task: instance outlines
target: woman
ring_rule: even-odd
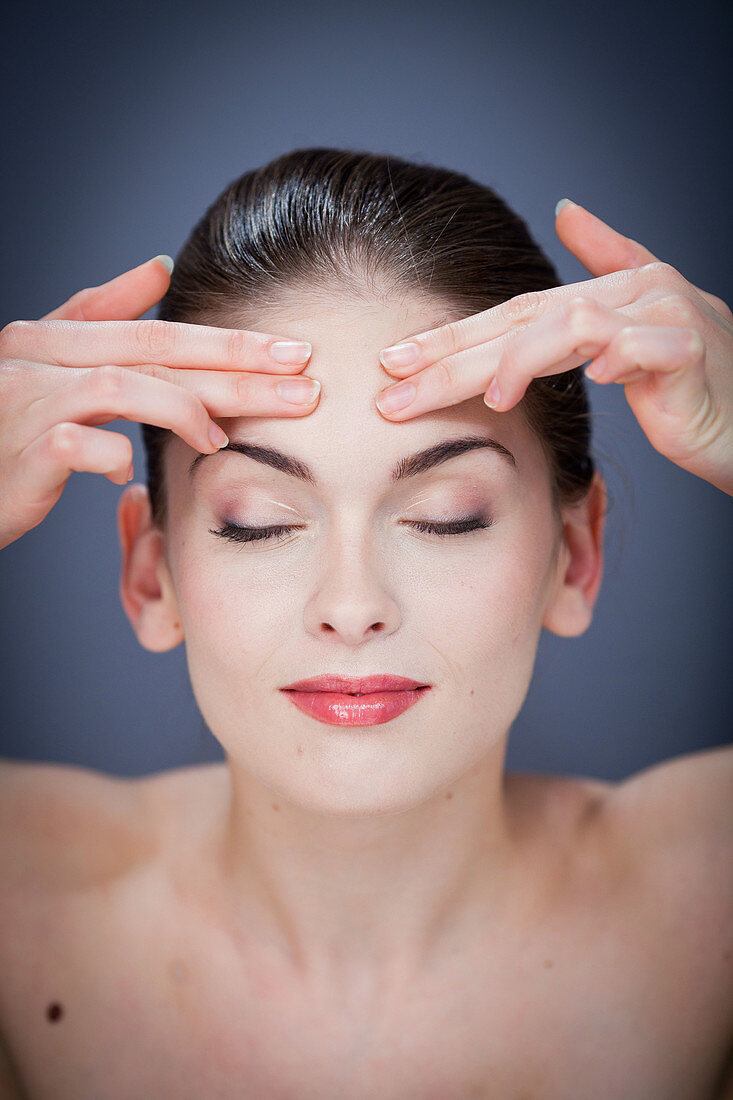
[[[143,647],[162,652],[184,641],[193,691],[227,761],[128,781],[57,765],[6,763],[3,769],[2,1023],[8,1096],[91,1097],[689,1097],[723,1096],[733,1027],[730,749],[669,760],[620,784],[504,772],[508,734],[528,689],[541,627],[569,637],[587,629],[601,580],[605,488],[593,466],[582,363],[598,383],[620,382],[647,437],[674,462],[731,493],[731,311],[574,203],[559,210],[556,231],[595,278],[565,288],[523,223],[492,190],[453,172],[367,154],[314,148],[290,153],[232,183],[196,226],[173,271],[155,261],[76,296],[41,322],[15,322],[2,331],[2,546],[42,521],[73,469],[101,472],[120,485],[132,477],[130,440],[97,427],[119,416],[143,423],[149,483],[127,486],[119,504],[123,606]],[[403,379],[416,388],[412,404],[389,407],[377,394],[403,392]],[[162,296],[157,322],[134,321]]]

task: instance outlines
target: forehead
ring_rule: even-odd
[[[540,461],[540,448],[517,410],[499,414],[488,410],[481,393],[449,407],[431,411],[404,422],[388,422],[374,405],[379,391],[398,380],[387,373],[377,357],[383,347],[406,339],[464,315],[440,300],[407,295],[349,295],[320,287],[283,293],[275,305],[220,317],[212,323],[311,341],[313,352],[307,367],[298,374],[319,379],[322,385],[319,403],[310,415],[294,417],[249,416],[218,419],[230,438],[261,444],[301,457],[325,484],[352,486],[360,479],[367,483],[386,479],[400,457],[460,434],[483,435],[497,440],[518,457],[529,448]],[[174,436],[173,445],[182,449],[186,446]],[[193,453],[186,447],[189,462]]]
[[[399,295],[385,291],[371,293],[365,289],[359,294],[336,287],[319,286],[282,291],[275,303],[264,308],[260,307],[217,321],[228,326],[271,332],[296,339],[310,340],[314,352],[305,372],[318,377],[353,394],[357,387],[377,384],[381,387],[395,380],[383,369],[377,354],[383,347],[437,327],[465,315],[438,299],[403,293]]]

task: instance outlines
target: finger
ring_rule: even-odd
[[[69,367],[91,367],[111,363],[134,368],[140,364],[158,364],[185,368],[194,367],[218,370],[254,370],[283,374],[301,370],[311,353],[311,344],[264,333],[158,320],[80,322],[67,320],[13,321],[2,330],[2,348],[4,357]]]
[[[555,228],[560,240],[593,275],[602,276],[619,271],[638,268],[649,263],[656,262],[658,258],[644,246],[631,238],[623,236],[598,217],[578,204],[569,201],[556,214]],[[730,317],[732,312],[722,299],[703,290],[690,283],[689,285],[723,316]]]
[[[376,403],[381,413],[391,420],[403,421],[443,407],[448,407],[470,399],[485,391],[494,375],[504,349],[512,337],[507,333],[484,344],[480,344],[441,359],[398,383],[384,389],[376,396]]]
[[[602,384],[615,382],[631,387],[642,380],[653,385],[656,397],[663,402],[665,416],[673,417],[678,416],[688,418],[705,397],[705,388],[702,384],[705,353],[704,339],[696,329],[673,326],[638,326],[621,328],[585,372],[592,380]],[[626,391],[632,405],[631,392]]]
[[[631,325],[630,318],[622,311],[612,310],[592,299],[576,297],[516,337],[505,348],[497,365],[492,386],[488,387],[486,403],[496,411],[507,411],[519,402],[533,378],[554,375],[567,371],[600,354],[617,333]]]
[[[637,241],[624,236],[579,204],[570,201],[556,213],[555,229],[561,241],[594,276],[602,276],[621,270],[636,268],[655,261],[657,257]]]
[[[488,406],[499,411],[507,411],[521,399],[532,377],[557,374],[577,366],[601,351],[616,332],[629,323],[628,318],[592,299],[575,297],[521,332],[509,334],[441,360],[396,386],[390,387],[377,396],[378,407],[390,419],[403,420],[461,402],[483,393]],[[399,411],[389,410],[383,396],[409,385],[415,386],[414,400]]]
[[[99,424],[118,418],[152,424],[173,430],[191,446],[199,450],[213,453],[217,448],[210,440],[212,432],[222,443],[225,437],[211,417],[274,416],[300,416],[312,411],[320,393],[320,382],[308,377],[279,379],[260,375],[202,371],[169,371],[166,378],[110,365],[90,370],[71,371],[61,368],[65,374],[72,374],[73,382],[64,386],[49,387],[45,396],[33,402],[26,414],[26,425],[37,435],[57,419]],[[298,388],[301,393],[282,396],[277,392],[280,386]],[[153,367],[156,373],[166,368]],[[177,384],[177,378],[183,378],[183,384]]]
[[[489,309],[411,337],[408,341],[381,350],[379,358],[386,370],[397,377],[407,377],[438,361],[502,336],[528,327],[569,300],[580,295],[596,298],[612,309],[628,306],[648,286],[642,271],[612,273],[603,277],[540,291],[533,291],[517,296]],[[404,363],[404,352],[397,351],[398,364],[392,365],[390,353],[414,344],[416,355],[410,363]]]
[[[167,380],[196,395],[204,404],[212,417],[273,416],[298,416],[311,411],[320,397],[321,382],[305,374],[294,377],[282,378],[250,372],[181,370],[150,365],[146,367],[138,367],[136,374],[143,372]]]
[[[45,433],[54,423],[68,421],[97,425],[119,418],[151,424],[174,431],[195,450],[213,453],[227,442],[225,433],[212,421],[204,404],[193,394],[169,382],[145,376],[115,365],[106,365],[83,373],[80,379],[33,402],[27,410],[24,428],[34,435]]]
[[[58,308],[45,315],[44,320],[62,319],[82,321],[107,320],[134,320],[143,314],[161,299],[168,289],[173,262],[169,256],[158,256],[132,269],[97,287],[83,289]]]
[[[59,422],[29,445],[19,456],[12,490],[14,500],[19,501],[13,516],[24,531],[39,524],[59,498],[72,471],[101,473],[117,484],[126,484],[133,460],[132,443],[126,436],[103,429],[76,424]]]

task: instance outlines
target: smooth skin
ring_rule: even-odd
[[[446,1095],[437,1081],[453,1065],[465,1068],[466,1053],[496,1052],[490,1075],[467,1082],[463,1095],[516,1096],[518,1067],[526,1067],[525,1093],[539,1098],[574,1094],[607,1063],[609,1074],[624,1072],[645,1097],[667,1095],[670,1050],[684,1070],[676,1082],[679,1096],[731,1096],[732,1084],[722,1084],[733,1013],[726,968],[730,969],[733,754],[725,748],[665,762],[615,788],[602,784],[516,776],[510,780],[518,834],[545,838],[525,847],[534,882],[553,887],[538,909],[539,893],[513,895],[511,919],[486,929],[481,957],[464,959],[462,988],[501,993],[491,1017],[460,998],[456,980],[415,990],[407,1018],[396,1005],[387,1032],[397,1045],[380,1070],[376,1054],[368,1068],[383,1084],[379,1096]],[[215,1036],[199,1068],[207,1077],[207,1096],[276,1095],[236,1074],[246,1056],[236,1018],[203,1020],[185,957],[172,960],[165,990],[153,976],[163,962],[155,923],[173,938],[194,909],[179,910],[151,872],[173,833],[189,846],[193,806],[207,807],[201,775],[158,777],[133,785],[79,770],[8,762],[0,772],[3,835],[12,837],[5,854],[15,886],[0,918],[6,930],[5,960],[13,963],[7,1018],[48,1067],[57,1067],[56,1096],[79,1096],[102,1058],[116,1095],[142,1091],[144,1061],[182,1071],[176,1095],[202,1094],[195,1080],[186,1075],[182,1032],[165,1032],[164,1023],[182,1013],[191,1025],[184,1046],[195,1043],[204,1023]],[[46,382],[72,377],[93,392],[95,367],[167,382],[203,404],[209,418],[255,415],[246,409],[208,399],[203,386],[222,384],[225,374],[203,347],[196,362],[173,363],[165,324],[152,323],[160,346],[155,354],[127,353],[133,368],[94,347],[80,363],[79,340],[96,337],[88,301],[83,315],[10,326],[11,330],[39,325],[36,357],[11,355],[6,378],[21,376],[28,383],[40,362]],[[233,1010],[245,1009],[271,1021],[254,1046],[272,1050],[272,1065],[285,1068],[295,1045],[299,1095],[325,1095],[315,1078],[340,1058],[349,1071],[351,1033],[312,1064],[306,1059],[322,1038],[309,1016],[291,1010],[290,993],[271,986],[267,969],[255,969],[256,987],[245,986],[236,967],[227,975],[221,933],[205,891],[198,897],[204,916],[198,954],[220,975]],[[11,475],[33,468],[44,487],[47,467],[32,447],[54,424],[21,446],[2,448],[14,418],[0,416],[0,459]],[[73,365],[42,349],[46,322],[60,319],[77,324]],[[92,427],[118,417],[157,423],[136,387],[136,412],[63,411],[61,423]],[[58,1026],[40,1018],[33,992],[62,986],[74,996]],[[149,1050],[151,1029],[135,1030],[135,974],[150,975],[150,1024],[156,1026],[156,1050]],[[189,400],[190,412],[173,429],[189,447],[205,452],[199,405]],[[69,1048],[75,1016],[94,1000],[114,1008]],[[74,955],[48,956],[37,945],[58,938],[79,931],[78,967],[58,972]],[[3,1060],[0,1040],[0,1097],[22,1095],[14,1076],[12,1043]],[[155,301],[142,297],[105,319],[130,323]],[[60,415],[59,386],[15,405],[17,418],[51,396]],[[127,928],[153,953],[114,964],[127,949]],[[15,493],[33,519],[31,479],[14,475]],[[629,1062],[642,1027],[649,1036],[644,1067]],[[96,470],[123,482],[124,453]],[[194,327],[208,347],[221,330],[179,325],[181,339]],[[418,1066],[421,1092],[407,1091],[399,1078]],[[274,382],[267,367],[250,392],[270,393]],[[139,1065],[116,1060],[116,1050],[139,1049]],[[77,458],[56,461],[62,487]],[[506,325],[506,336],[532,330],[533,320]],[[8,519],[4,537],[17,538],[22,524]],[[533,1037],[524,1050],[513,1040],[529,1027]],[[259,334],[228,330],[230,343]],[[6,515],[14,514],[12,495],[0,496]],[[446,392],[440,408],[466,399]],[[552,1033],[533,1026],[539,1020],[553,1019]],[[101,910],[85,908],[98,893],[103,899]],[[301,415],[314,406],[265,415]],[[559,885],[560,905],[547,908]],[[582,1018],[578,1016],[578,989],[583,989]],[[505,961],[523,959],[521,973]],[[145,276],[168,282],[156,269]],[[26,923],[37,938],[25,938]]]

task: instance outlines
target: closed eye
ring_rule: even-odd
[[[242,526],[226,521],[220,529],[209,529],[213,535],[242,543],[274,539],[279,541],[292,531],[302,529],[297,525],[276,525],[261,527]],[[492,522],[477,516],[461,520],[443,522],[421,521],[402,521],[407,525],[413,527],[422,532],[442,537],[465,534],[473,531],[490,527]]]

